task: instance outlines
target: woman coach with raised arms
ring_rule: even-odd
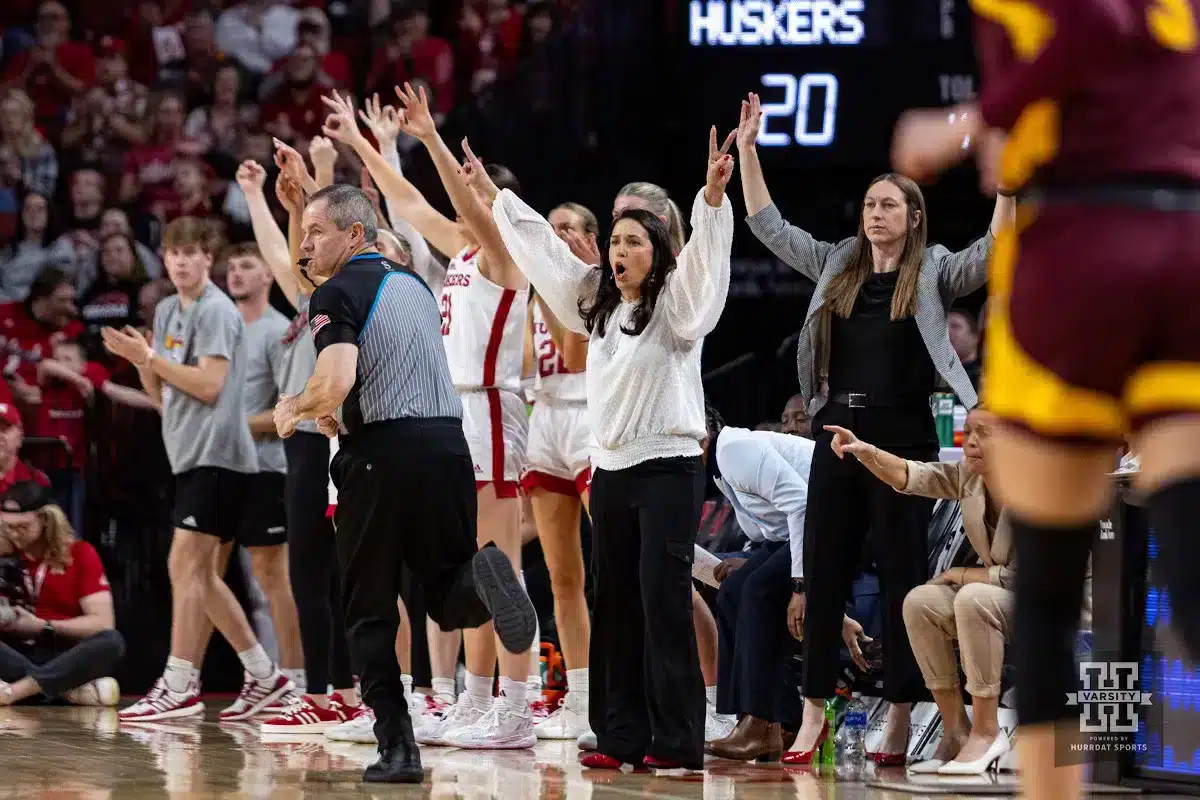
[[[629,208],[615,216],[607,258],[595,267],[576,258],[547,221],[510,191],[497,192],[468,147],[463,173],[484,199],[514,260],[565,327],[591,337],[586,369],[588,413],[597,442],[591,493],[596,591],[590,656],[591,696],[589,714],[599,751],[583,757],[585,767],[617,769],[622,763],[655,767],[699,769],[703,766],[705,695],[692,620],[691,562],[704,486],[700,442],[707,434],[699,363],[704,338],[716,325],[724,308],[729,283],[734,214],[724,190],[733,172],[733,158],[726,153],[734,134],[718,149],[715,129],[711,130],[706,184],[693,201],[691,238],[676,257],[667,226],[655,213]]]
[[[805,533],[804,593],[806,598],[803,689],[806,699],[802,728],[783,761],[806,764],[829,730],[824,725],[824,701],[835,693],[844,603],[866,534],[870,530],[885,597],[883,611],[884,697],[892,704],[883,745],[873,756],[878,765],[904,765],[911,703],[925,697],[922,678],[909,644],[901,613],[906,594],[927,580],[926,542],[933,501],[894,493],[855,461],[838,459],[829,445],[833,435],[823,427],[834,424],[857,431],[889,451],[915,461],[937,461],[939,445],[928,400],[940,375],[970,408],[977,404],[976,394],[947,337],[946,307],[984,285],[992,235],[1013,216],[1014,200],[999,196],[988,233],[963,251],[951,252],[941,245],[927,246],[927,221],[923,196],[915,182],[894,173],[875,178],[865,192],[857,235],[835,244],[821,242],[784,220],[770,198],[755,148],[762,114],[757,94],[743,102],[737,140],[750,230],[784,262],[817,284],[800,333],[797,359],[800,391],[807,404],[827,383],[829,400],[814,417],[817,445],[811,471]]]

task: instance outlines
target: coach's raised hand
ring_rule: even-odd
[[[711,207],[721,207],[726,187],[733,174],[734,164],[734,158],[728,152],[737,135],[737,129],[729,133],[721,147],[717,146],[717,128],[713,125],[710,130],[709,145],[708,166],[705,193],[705,200]]]

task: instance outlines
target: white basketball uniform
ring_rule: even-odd
[[[537,488],[574,496],[580,495],[587,486],[590,475],[590,461],[594,443],[587,417],[585,373],[568,371],[558,348],[551,337],[541,306],[536,302],[532,303],[533,342],[536,373],[533,390],[534,406],[530,421],[526,471],[521,483],[527,492]]]
[[[521,373],[527,310],[523,293],[494,284],[479,272],[479,251],[465,249],[449,262],[441,297],[442,334],[452,380],[463,405],[463,429],[471,452],[477,486],[494,482],[499,496],[516,497],[516,488],[523,470],[528,426],[526,407],[521,395]]]

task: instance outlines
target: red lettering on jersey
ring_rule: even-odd
[[[463,287],[470,287],[471,275],[458,272],[448,272],[444,283],[444,287],[458,286]]]

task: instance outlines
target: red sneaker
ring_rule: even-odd
[[[295,686],[291,680],[277,670],[271,677],[263,680],[255,679],[246,672],[243,687],[239,696],[231,705],[220,712],[219,719],[223,722],[240,721],[260,713],[287,695],[297,695]]]
[[[531,714],[535,725],[540,722],[546,719],[550,716],[550,709],[543,700],[539,699],[530,703]]]
[[[145,698],[118,712],[118,719],[123,722],[146,722],[202,715],[205,709],[204,705],[200,698],[200,687],[198,681],[192,681],[184,692],[175,692],[168,689],[165,679],[160,678]]]
[[[281,734],[303,734],[318,733],[345,722],[348,718],[338,696],[334,695],[329,699],[329,708],[321,708],[306,695],[297,695],[291,702],[283,714],[268,719],[261,724],[262,733]]]

